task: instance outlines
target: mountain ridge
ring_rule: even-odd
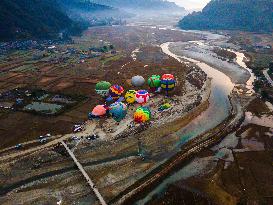
[[[11,0],[0,0],[0,41],[7,41],[17,39],[49,39],[58,38],[60,33],[65,34],[64,36],[75,35],[79,34],[88,27],[88,21],[86,21],[82,18],[73,18],[70,14],[77,16],[76,12],[72,9],[84,12],[104,11],[113,10],[111,7],[103,5],[92,3],[90,1],[82,0]]]
[[[186,16],[178,23],[179,27],[184,29],[201,30],[239,30],[257,32],[273,32],[273,0],[258,0],[260,1],[252,0],[212,0],[207,4],[201,12],[194,12]]]
[[[58,38],[60,33],[64,33],[68,35],[76,35],[86,28],[86,25],[84,25],[71,19],[62,9],[58,1],[56,0],[0,0],[0,41],[7,41],[17,39],[49,39]]]
[[[173,2],[166,1],[162,0],[89,0],[92,2],[110,6],[118,8],[131,9],[136,9],[155,10],[185,10],[184,8],[177,5]]]

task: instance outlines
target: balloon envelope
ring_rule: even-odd
[[[175,87],[175,83],[176,83],[173,75],[171,74],[164,74],[161,79],[161,88],[165,90],[166,91],[170,91],[174,89]]]
[[[106,90],[110,88],[111,86],[112,85],[108,82],[106,81],[101,81],[97,83],[95,89],[98,90]]]
[[[145,81],[145,79],[141,76],[136,76],[132,77],[132,78],[131,82],[133,86],[139,87],[144,85]]]
[[[173,75],[171,74],[163,74],[161,79],[173,79],[174,80],[175,79]]]
[[[109,90],[109,94],[113,99],[117,99],[123,94],[124,90],[122,86],[116,85],[114,85],[110,87]]]
[[[119,122],[123,119],[124,119],[127,113],[127,107],[124,103],[120,102],[118,102],[111,104],[109,107],[109,112],[112,116],[114,120],[117,120],[115,121]]]
[[[97,83],[95,89],[97,94],[101,95],[103,97],[107,97],[109,94],[109,89],[111,86],[111,84],[109,82],[105,81],[101,81]]]
[[[128,90],[125,95],[125,99],[127,103],[131,104],[135,102],[137,100],[135,99],[136,91],[134,90]]]
[[[92,115],[97,116],[102,116],[106,114],[106,110],[104,106],[105,105],[97,105],[92,111]]]
[[[162,105],[161,105],[159,109],[157,110],[162,111],[163,111],[168,109],[172,107],[170,103],[166,103]]]
[[[147,103],[149,99],[150,95],[146,90],[141,90],[137,91],[137,92],[135,96],[136,101],[140,104],[142,105],[143,104]]]
[[[161,83],[160,76],[158,75],[151,75],[153,76],[149,77],[148,82],[149,87],[152,88],[156,88],[160,87]]]
[[[143,123],[148,122],[151,118],[151,112],[149,108],[145,107],[140,107],[135,111],[134,116],[134,121],[138,123]]]

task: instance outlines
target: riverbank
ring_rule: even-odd
[[[201,41],[197,41],[199,42],[184,42],[172,44],[170,46],[170,51],[180,56],[185,56],[192,59],[206,63],[206,64],[211,66],[224,73],[231,78],[232,82],[236,84],[244,84],[248,81],[250,77],[250,73],[247,70],[236,63],[236,59],[233,60],[235,61],[230,61],[228,58],[220,59],[218,55],[212,51],[214,47],[213,45],[206,45],[210,43],[205,44]]]
[[[181,189],[181,185],[186,186],[187,191],[193,189],[192,193],[198,193],[206,197],[209,204],[213,203],[220,204],[255,203],[269,203],[272,192],[269,191],[269,183],[263,180],[268,176],[272,177],[269,159],[272,152],[272,143],[269,142],[271,129],[269,124],[272,114],[270,110],[272,104],[266,103],[259,99],[257,103],[256,97],[253,93],[252,89],[255,78],[253,75],[243,87],[244,91],[237,89],[241,87],[236,86],[232,96],[235,95],[237,100],[233,105],[238,106],[241,120],[237,121],[239,125],[246,116],[246,121],[241,125],[230,129],[231,134],[222,137],[224,140],[210,149],[208,148],[196,155],[193,160],[187,163],[176,172],[163,180],[150,190],[149,194],[145,194],[145,197],[140,196],[139,204],[147,203],[148,204],[169,204],[187,202],[188,198],[181,198],[172,193],[168,192],[168,188],[173,187],[181,190],[180,196],[184,194]],[[259,115],[264,114],[259,117],[247,114],[244,118],[244,113],[249,110]],[[257,169],[257,167],[267,167],[268,171]],[[248,129],[242,136],[239,130]],[[237,62],[244,59],[240,56],[236,58]],[[259,192],[258,190],[264,190],[264,193]],[[255,159],[259,159],[259,161],[252,162]],[[186,60],[188,58],[181,58]],[[259,124],[254,125],[250,123]]]

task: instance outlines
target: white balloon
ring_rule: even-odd
[[[131,82],[133,86],[139,87],[144,85],[145,83],[145,79],[141,76],[137,75],[139,76],[136,76],[132,77],[132,78]]]

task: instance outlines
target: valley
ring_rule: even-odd
[[[0,132],[2,139],[0,154],[0,204],[51,204],[99,204],[99,202],[62,144],[65,143],[72,151],[105,200],[107,204],[176,204],[182,202],[186,204],[193,199],[196,204],[237,204],[258,203],[271,204],[273,195],[270,184],[272,177],[272,156],[273,110],[270,98],[264,98],[254,86],[259,78],[248,66],[254,61],[246,51],[241,49],[244,44],[229,33],[220,34],[196,31],[184,31],[171,26],[179,18],[172,16],[158,22],[158,18],[149,16],[152,18],[128,21],[127,25],[91,27],[80,36],[75,36],[69,42],[47,44],[20,50],[8,49],[0,57],[1,123]],[[120,124],[110,118],[88,120],[88,114],[94,106],[105,102],[95,91],[95,84],[102,80],[121,85],[127,90],[132,88],[131,78],[136,75],[142,75],[145,79],[154,74],[161,75],[165,73],[176,75],[177,83],[175,90],[167,97],[163,94],[152,94],[148,105],[152,112],[151,122],[141,125],[135,124],[132,117],[138,105],[129,105],[126,118]],[[9,97],[19,90],[26,100],[25,106],[37,101],[65,106],[64,110],[51,114],[47,112],[27,112],[14,106],[19,96]],[[170,102],[171,108],[159,113],[159,106]],[[81,124],[83,131],[72,133],[75,124]],[[37,137],[50,134],[46,142],[41,142]],[[69,101],[76,101],[70,106],[66,106]],[[16,149],[16,144],[21,144],[22,148]],[[141,89],[149,89],[145,83]],[[36,94],[38,89],[42,94]]]

